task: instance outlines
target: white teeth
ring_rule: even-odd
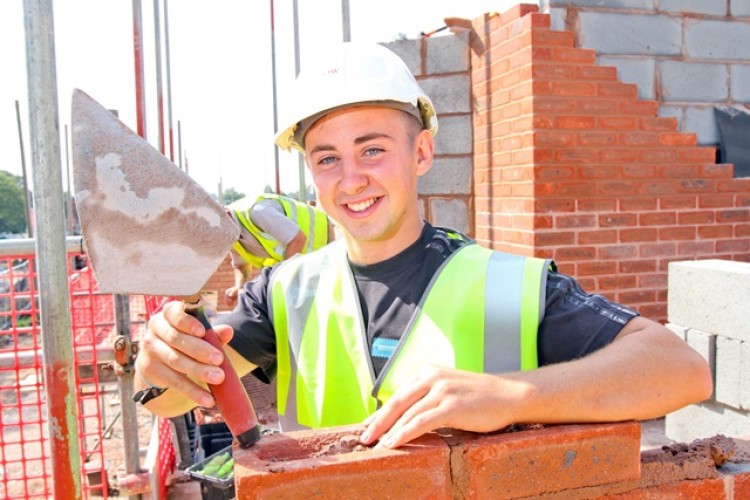
[[[375,203],[375,198],[371,198],[362,202],[353,204],[348,204],[348,208],[353,211],[356,212],[360,212],[365,210]]]

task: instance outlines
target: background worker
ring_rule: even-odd
[[[333,240],[333,228],[324,212],[310,205],[285,196],[267,193],[255,197],[244,197],[226,206],[225,210],[241,229],[240,236],[230,252],[232,266],[234,271],[234,286],[225,290],[225,303],[232,308],[236,304],[238,295],[245,283],[252,275],[252,267],[260,269],[280,262],[298,253],[306,253],[321,247]]]
[[[228,344],[226,353],[237,372],[277,380],[280,421],[283,429],[321,427],[366,422],[360,441],[393,449],[442,426],[487,433],[515,423],[567,423],[655,418],[707,397],[713,389],[707,361],[665,327],[601,296],[585,294],[573,278],[556,272],[550,261],[492,251],[454,231],[431,226],[420,215],[417,182],[432,167],[437,119],[435,109],[402,60],[381,45],[348,43],[320,53],[322,60],[305,66],[297,81],[276,141],[279,147],[303,150],[322,207],[340,228],[343,237],[317,251],[263,270],[248,286],[234,311],[218,319],[214,330]],[[136,361],[137,389],[147,380],[169,389],[146,406],[162,416],[181,414],[196,404],[210,405],[213,399],[203,384],[222,381],[221,354],[201,339],[203,328],[174,301],[152,318]]]

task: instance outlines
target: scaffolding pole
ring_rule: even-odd
[[[36,254],[38,262],[43,355],[43,370],[51,460],[54,480],[54,498],[83,498],[81,459],[76,413],[75,368],[73,361],[72,339],[66,255],[64,250],[66,245],[62,185],[53,11],[52,0],[24,0],[28,92],[36,232]]]

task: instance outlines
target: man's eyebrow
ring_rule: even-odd
[[[356,145],[362,144],[367,142],[371,140],[383,138],[390,139],[393,138],[389,134],[374,132],[355,138],[354,143]],[[313,154],[322,151],[334,151],[336,150],[335,146],[326,144],[322,144],[315,147],[309,151],[309,154]]]
[[[384,133],[373,132],[357,138],[354,141],[355,144],[358,145],[374,139],[385,138],[392,139],[392,136]]]

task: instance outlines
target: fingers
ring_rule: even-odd
[[[204,406],[212,406],[214,400],[202,384],[218,384],[224,380],[224,372],[219,366],[224,358],[223,353],[204,340],[205,329],[197,319],[185,313],[183,302],[171,302],[166,305],[161,313],[155,315],[150,319],[146,333],[141,341],[140,351],[136,360],[136,369],[147,381],[160,387],[166,387],[182,393],[197,403]],[[232,328],[225,326],[214,330],[222,343],[227,343],[232,336]]]

